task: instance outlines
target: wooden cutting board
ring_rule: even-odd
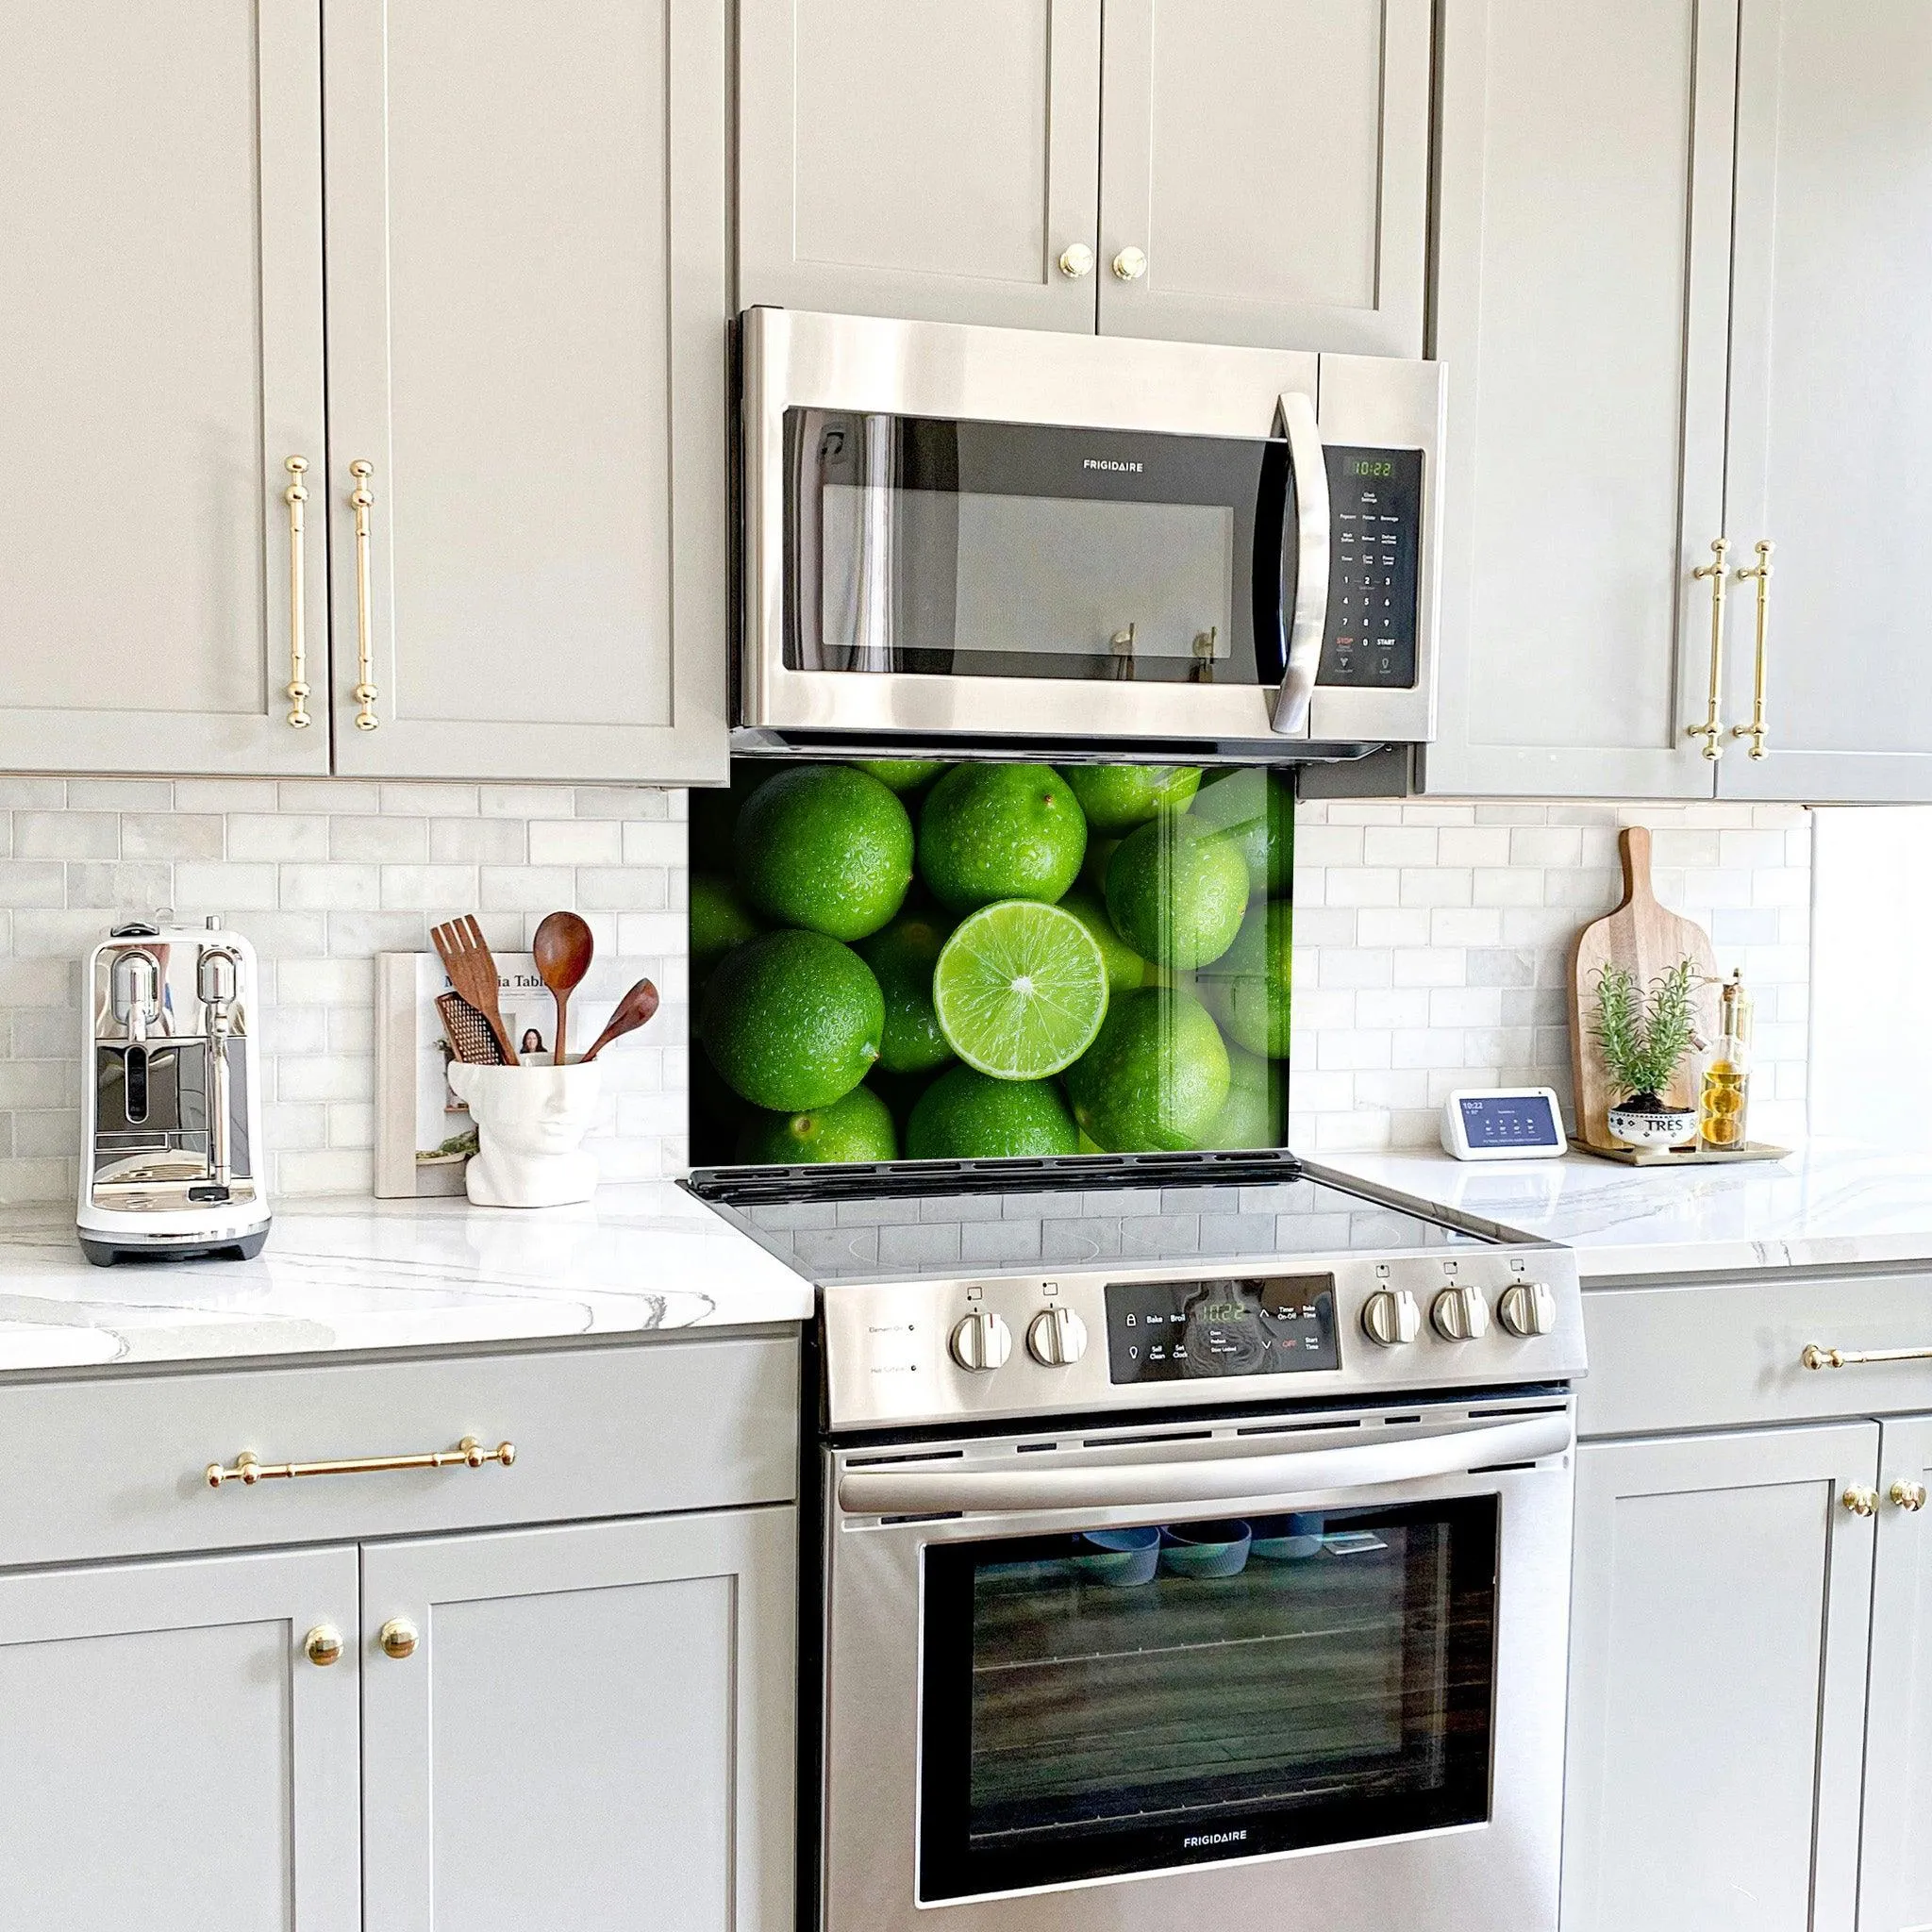
[[[1716,957],[1708,935],[1695,922],[1666,910],[1656,898],[1651,880],[1651,833],[1644,827],[1624,828],[1621,838],[1625,894],[1617,910],[1587,926],[1579,936],[1571,959],[1571,1028],[1578,1137],[1594,1148],[1616,1147],[1606,1122],[1608,1106],[1626,1096],[1611,1092],[1593,1037],[1598,970],[1609,963],[1632,972],[1646,994],[1652,981],[1688,957],[1704,983],[1696,994],[1699,1034],[1707,1041],[1716,1039],[1719,1012]],[[1679,1108],[1695,1106],[1696,1058],[1689,1056],[1663,1098]]]

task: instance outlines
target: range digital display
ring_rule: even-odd
[[[1105,1291],[1110,1379],[1115,1385],[1194,1380],[1340,1369],[1341,1363],[1332,1274],[1108,1284]]]

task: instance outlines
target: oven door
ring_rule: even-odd
[[[829,1462],[824,1908],[827,1932],[911,1924],[920,1908],[945,1907],[993,1932],[1034,1926],[1138,1932],[1227,1914],[1274,1929],[1547,1932],[1556,1925],[1571,1501],[1570,1416],[1560,1401],[1546,1407],[1276,1417],[979,1443],[961,1451],[839,1452]]]

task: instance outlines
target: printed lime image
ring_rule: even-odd
[[[1287,1130],[1293,786],[1274,769],[975,761],[735,759],[730,789],[691,793],[690,957],[698,1056],[690,1074],[692,1164],[800,1167],[892,1161],[1040,1159],[1088,1154],[1282,1146]]]

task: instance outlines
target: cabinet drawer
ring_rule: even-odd
[[[1594,1436],[1932,1410],[1932,1359],[1811,1371],[1801,1365],[1808,1343],[1851,1352],[1932,1346],[1932,1272],[1920,1271],[1825,1275],[1791,1271],[1747,1280],[1676,1282],[1587,1289],[1583,1297],[1590,1367],[1579,1397],[1579,1429]]]
[[[0,1464],[8,1488],[0,1517],[0,1566],[684,1510],[789,1501],[797,1493],[799,1347],[794,1337],[738,1335],[664,1339],[621,1347],[8,1385],[0,1389]],[[487,1447],[514,1443],[514,1463],[311,1476],[208,1487],[206,1468],[251,1453],[264,1464],[404,1455],[450,1448],[471,1434]]]

